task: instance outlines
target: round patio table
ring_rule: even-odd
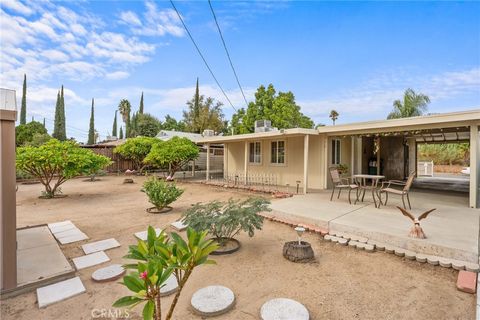
[[[376,192],[378,187],[378,183],[380,180],[385,178],[385,176],[381,175],[358,174],[357,175],[353,175],[354,180],[356,184],[357,184],[359,188],[359,192],[357,194],[357,198],[355,202],[355,205],[358,201],[361,193],[363,192],[361,200],[363,203],[365,195],[365,194],[367,190],[371,190],[373,200],[376,208],[380,206],[377,206]],[[371,183],[367,183],[370,179]],[[379,200],[379,205],[380,203],[380,198]]]

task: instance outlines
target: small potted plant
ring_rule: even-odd
[[[227,202],[213,201],[205,204],[197,203],[184,213],[184,223],[198,232],[207,229],[209,233],[220,246],[218,250],[211,253],[214,254],[228,254],[237,251],[240,247],[240,242],[233,238],[242,231],[247,232],[250,237],[254,236],[255,229],[261,230],[263,223],[263,217],[257,213],[270,210],[268,206],[269,201],[263,198],[256,197],[252,197],[245,200],[233,200],[231,199]]]
[[[183,194],[184,190],[176,187],[175,183],[167,183],[163,180],[156,177],[152,177],[144,182],[143,188],[141,191],[145,193],[149,199],[149,202],[155,206],[146,209],[147,212],[152,213],[163,213],[171,211],[173,208],[169,205],[179,198]]]
[[[344,174],[348,174],[348,166],[345,164],[338,164],[336,167],[339,173],[339,174],[344,175]]]

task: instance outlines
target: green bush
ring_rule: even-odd
[[[233,238],[241,231],[247,232],[250,237],[254,236],[255,229],[261,230],[263,223],[263,217],[257,214],[263,211],[270,211],[268,205],[270,202],[264,198],[252,197],[245,200],[233,200],[231,199],[227,202],[214,201],[204,204],[198,203],[194,205],[184,213],[184,223],[197,231],[208,230],[211,235],[223,246],[229,239]]]
[[[142,172],[145,166],[143,162],[145,158],[150,152],[154,145],[162,143],[162,141],[156,138],[148,137],[127,138],[126,142],[118,146],[114,149],[114,153],[118,153],[124,158],[133,162],[134,169]]]
[[[145,181],[143,187],[142,191],[145,192],[148,197],[150,202],[159,210],[164,208],[176,200],[183,194],[184,190],[177,188],[173,182],[166,182],[163,180],[153,177]]]

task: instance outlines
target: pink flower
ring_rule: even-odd
[[[146,279],[147,277],[147,271],[145,271],[141,273],[139,277],[142,279]]]

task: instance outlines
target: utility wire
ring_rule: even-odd
[[[190,32],[183,20],[179,12],[175,6],[172,0],[170,0],[170,2],[180,20],[188,35],[207,68],[225,97],[233,109],[236,111],[236,109],[220,84],[207,62]]]
[[[208,0],[209,5],[215,21],[217,28],[221,38],[222,43],[231,66],[233,72],[245,102],[247,109],[248,107],[248,103],[241,85],[235,69],[232,62],[230,55],[228,50],[222,33],[214,11],[210,0]]]

